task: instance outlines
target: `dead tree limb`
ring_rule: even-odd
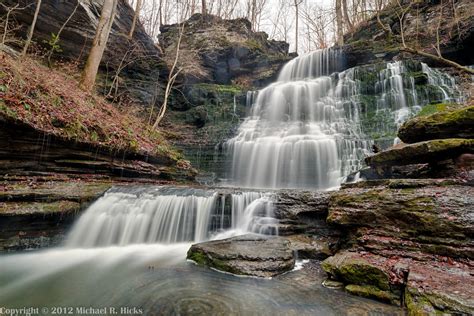
[[[414,54],[428,58],[438,63],[440,63],[448,66],[453,67],[464,72],[474,75],[474,69],[471,69],[467,67],[461,65],[453,61],[435,55],[411,48],[407,47],[402,47],[404,48],[400,48],[400,51]]]

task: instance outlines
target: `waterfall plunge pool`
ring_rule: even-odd
[[[403,315],[403,309],[350,295],[342,291],[329,289],[320,285],[325,276],[317,261],[310,261],[300,269],[269,279],[238,277],[196,265],[186,259],[186,254],[192,243],[209,239],[222,238],[247,232],[276,232],[251,219],[268,218],[271,214],[268,204],[268,195],[260,192],[237,192],[224,197],[217,196],[216,192],[189,188],[138,187],[131,189],[112,189],[89,207],[76,222],[63,246],[53,249],[14,254],[0,255],[0,306],[9,309],[35,307],[44,314],[95,314],[99,313],[127,315],[137,314],[154,315]],[[167,227],[167,230],[153,231],[151,227]]]
[[[135,245],[82,249],[54,249],[23,254],[0,256],[0,306],[11,308],[32,307],[47,308],[50,312],[55,308],[61,307],[72,308],[75,314],[79,314],[81,308],[107,309],[109,315],[112,307],[120,314],[133,314],[134,307],[138,314],[167,315],[403,315],[402,310],[396,307],[349,295],[341,291],[324,288],[321,284],[322,274],[317,265],[306,264],[304,268],[272,279],[244,278],[217,272],[185,260],[186,252],[191,244],[182,243],[169,245]]]

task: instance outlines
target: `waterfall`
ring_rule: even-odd
[[[402,62],[387,63],[384,68],[364,72],[356,67],[339,72],[344,63],[340,50],[324,49],[292,60],[284,66],[277,81],[256,93],[249,94],[251,106],[250,116],[246,118],[239,128],[236,136],[226,142],[225,147],[229,155],[232,156],[231,177],[234,184],[244,187],[269,188],[300,188],[325,189],[338,186],[345,176],[363,167],[363,158],[369,153],[377,132],[386,137],[390,136],[393,144],[397,127],[432,100],[418,96],[414,80]],[[421,71],[428,79],[428,83],[438,89],[440,77],[438,73],[423,64]],[[444,100],[449,100],[454,93],[454,82],[443,78],[441,89],[446,92]],[[367,134],[367,125],[371,126],[371,130]],[[376,115],[383,115],[383,119],[378,119]]]
[[[268,195],[255,192],[242,192],[218,196],[218,192],[198,189],[163,187],[141,187],[137,188],[115,188],[110,190],[89,207],[87,211],[81,216],[73,228],[66,242],[66,247],[93,247],[147,243],[158,243],[197,242],[209,239],[213,233],[220,232],[232,228],[244,233],[248,232],[276,234],[276,228],[270,228],[270,224],[275,225],[275,220],[271,220],[271,201]],[[230,223],[225,221],[226,216],[231,218]],[[225,206],[230,204],[230,209]]]

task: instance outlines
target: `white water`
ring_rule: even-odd
[[[114,245],[125,246],[123,245],[146,243],[150,244],[157,243],[199,242],[209,239],[213,233],[218,233],[231,228],[236,232],[245,233],[249,232],[273,234],[277,233],[275,221],[272,217],[272,210],[270,198],[262,193],[254,192],[243,192],[221,196],[220,209],[217,204],[219,194],[215,191],[181,188],[153,187],[152,188],[120,189],[111,190],[91,205],[74,226],[65,244],[67,248],[84,247],[97,247]],[[226,199],[230,199],[231,206],[230,213],[226,208]],[[230,224],[225,221],[226,217],[230,217]]]
[[[248,94],[252,103],[251,114],[240,126],[237,135],[226,143],[227,152],[232,156],[231,178],[236,185],[245,187],[262,188],[300,188],[325,189],[338,186],[344,177],[361,168],[363,159],[370,151],[373,140],[362,131],[363,110],[360,105],[361,83],[356,67],[337,73],[342,64],[340,52],[336,50],[322,50],[292,60],[283,68],[277,82],[272,84],[255,94]],[[379,72],[375,88],[377,107],[375,111],[383,113],[392,123],[376,122],[373,130],[383,133],[394,132],[395,126],[398,126],[420,109],[413,79],[405,80],[402,75],[406,70],[401,62],[393,62]],[[435,72],[424,65],[423,70],[434,84],[438,85],[439,72]],[[443,87],[452,92],[455,83],[443,81]],[[444,100],[449,100],[451,93],[446,93]]]

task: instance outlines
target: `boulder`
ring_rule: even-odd
[[[235,274],[260,277],[272,277],[293,269],[295,262],[292,250],[290,248],[290,242],[280,237],[265,236],[259,235],[250,234],[221,240],[205,242],[193,245],[188,251],[187,258],[195,262],[200,265],[204,265],[218,270]]]
[[[368,253],[343,251],[325,260],[322,264],[323,269],[328,273],[331,278],[342,281],[346,285],[345,290],[352,294],[395,304],[399,304],[404,300],[410,315],[422,315],[442,313],[457,314],[472,314],[474,307],[474,291],[472,286],[465,286],[474,282],[474,278],[471,272],[472,262],[455,261],[441,257],[436,257],[436,260],[428,261],[418,261],[402,257],[394,257],[388,258]]]
[[[425,163],[436,163],[444,160],[456,158],[463,154],[467,153],[471,154],[474,153],[474,139],[451,138],[447,139],[439,139],[420,142],[412,144],[405,144],[397,146],[391,148],[368,157],[365,160],[367,164],[373,167],[386,166],[394,166]]]
[[[417,117],[406,122],[401,126],[398,132],[398,135],[401,140],[406,143],[414,143],[434,139],[459,138],[474,138],[474,105],[473,105],[460,109],[437,113],[427,116],[423,116]]]

